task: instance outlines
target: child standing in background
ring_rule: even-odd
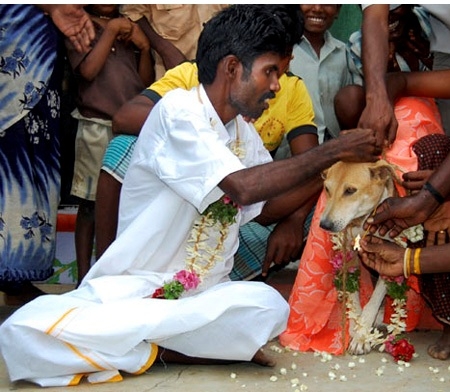
[[[128,19],[120,16],[118,5],[95,4],[87,6],[86,10],[90,15],[95,28],[96,36],[92,44],[92,49],[86,54],[79,54],[67,39],[66,46],[68,50],[68,58],[78,83],[77,108],[71,115],[79,120],[75,146],[75,163],[71,194],[79,198],[79,206],[77,216],[75,234],[75,243],[78,271],[78,286],[90,267],[94,243],[94,225],[95,198],[98,178],[105,149],[112,137],[112,116],[124,103],[132,98],[153,82],[154,74],[149,41],[139,27]]]
[[[334,98],[338,91],[343,87],[351,83],[351,77],[347,63],[346,44],[332,36],[329,30],[338,16],[341,4],[301,4],[300,8],[304,16],[305,30],[302,42],[294,46],[293,53],[293,58],[290,63],[290,71],[303,79],[305,83],[312,100],[315,114],[315,122],[318,128],[319,143],[331,138],[338,136],[340,129],[334,110]]]

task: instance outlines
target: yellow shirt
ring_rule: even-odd
[[[281,143],[285,134],[289,142],[298,135],[308,133],[317,134],[317,128],[314,122],[314,114],[312,102],[303,80],[297,76],[287,73],[281,76],[279,80],[281,90],[276,93],[276,97],[269,101],[269,107],[254,124],[267,150],[274,153]],[[167,71],[164,77],[154,83],[142,93],[156,103],[163,96],[168,92],[176,88],[182,88],[187,90],[199,85],[196,63],[191,62],[184,62],[178,66]]]

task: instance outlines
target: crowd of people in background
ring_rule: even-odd
[[[0,5],[0,75],[2,79],[0,122],[0,289],[8,303],[21,308],[0,327],[0,348],[12,380],[25,379],[43,386],[70,385],[79,374],[89,375],[91,382],[107,381],[123,372],[145,371],[157,360],[196,363],[224,363],[250,360],[269,367],[274,363],[259,350],[268,340],[279,336],[282,345],[300,351],[315,350],[342,353],[347,347],[330,343],[343,333],[335,321],[340,309],[329,283],[331,238],[318,224],[324,205],[321,172],[337,161],[374,162],[382,155],[405,171],[402,184],[410,195],[386,199],[366,223],[369,235],[361,241],[360,257],[370,272],[390,276],[416,274],[420,287],[415,297],[428,305],[444,331],[440,339],[427,350],[432,357],[446,360],[450,355],[450,302],[441,298],[449,298],[450,248],[450,155],[435,159],[436,151],[448,151],[450,132],[450,58],[450,5],[362,5],[362,26],[344,43],[329,32],[342,10],[342,4],[288,5],[96,5]],[[77,121],[72,192],[78,206],[75,234],[78,279],[75,290],[60,296],[49,296],[32,284],[52,277],[56,243],[56,220],[61,194],[60,101],[65,60],[76,83],[74,117]],[[405,271],[407,250],[376,238],[375,234],[397,236],[406,228],[426,222],[418,269]],[[272,270],[299,260],[298,274],[288,303],[263,281]],[[112,364],[114,372],[101,370],[67,351],[69,345],[89,359],[94,356]],[[174,324],[182,306],[186,329]],[[24,355],[35,357],[34,368],[20,362]],[[438,138],[417,143],[426,133],[442,135]],[[231,330],[226,339],[213,338],[223,329]],[[218,296],[228,299],[216,307]],[[23,340],[22,328],[26,328],[28,338]],[[50,341],[54,351],[45,353]]]

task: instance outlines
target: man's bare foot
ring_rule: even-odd
[[[251,361],[259,365],[269,367],[273,367],[277,364],[276,363],[273,359],[269,357],[268,358],[260,348],[254,356]]]
[[[444,325],[443,333],[442,334],[435,344],[429,346],[427,350],[428,354],[432,357],[436,359],[445,360],[449,358],[450,354],[450,325]]]
[[[160,347],[158,347],[157,362],[166,363],[190,364],[211,365],[227,364],[236,363],[240,361],[228,360],[214,359],[193,357],[187,356],[178,352]],[[265,355],[262,350],[258,350],[258,351],[250,361],[261,366],[273,367],[276,365],[275,361]]]

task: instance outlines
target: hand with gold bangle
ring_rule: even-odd
[[[412,249],[410,248],[406,248],[404,253],[403,262],[403,274],[406,279],[412,274],[416,275],[420,275],[421,273],[420,258],[420,254],[422,250],[421,248]]]
[[[406,279],[411,275],[415,275],[450,272],[450,244],[445,244],[413,249],[411,248],[404,248],[392,242],[368,235],[360,241],[361,249],[359,253],[361,260],[369,267],[384,275],[394,277],[403,275]]]

